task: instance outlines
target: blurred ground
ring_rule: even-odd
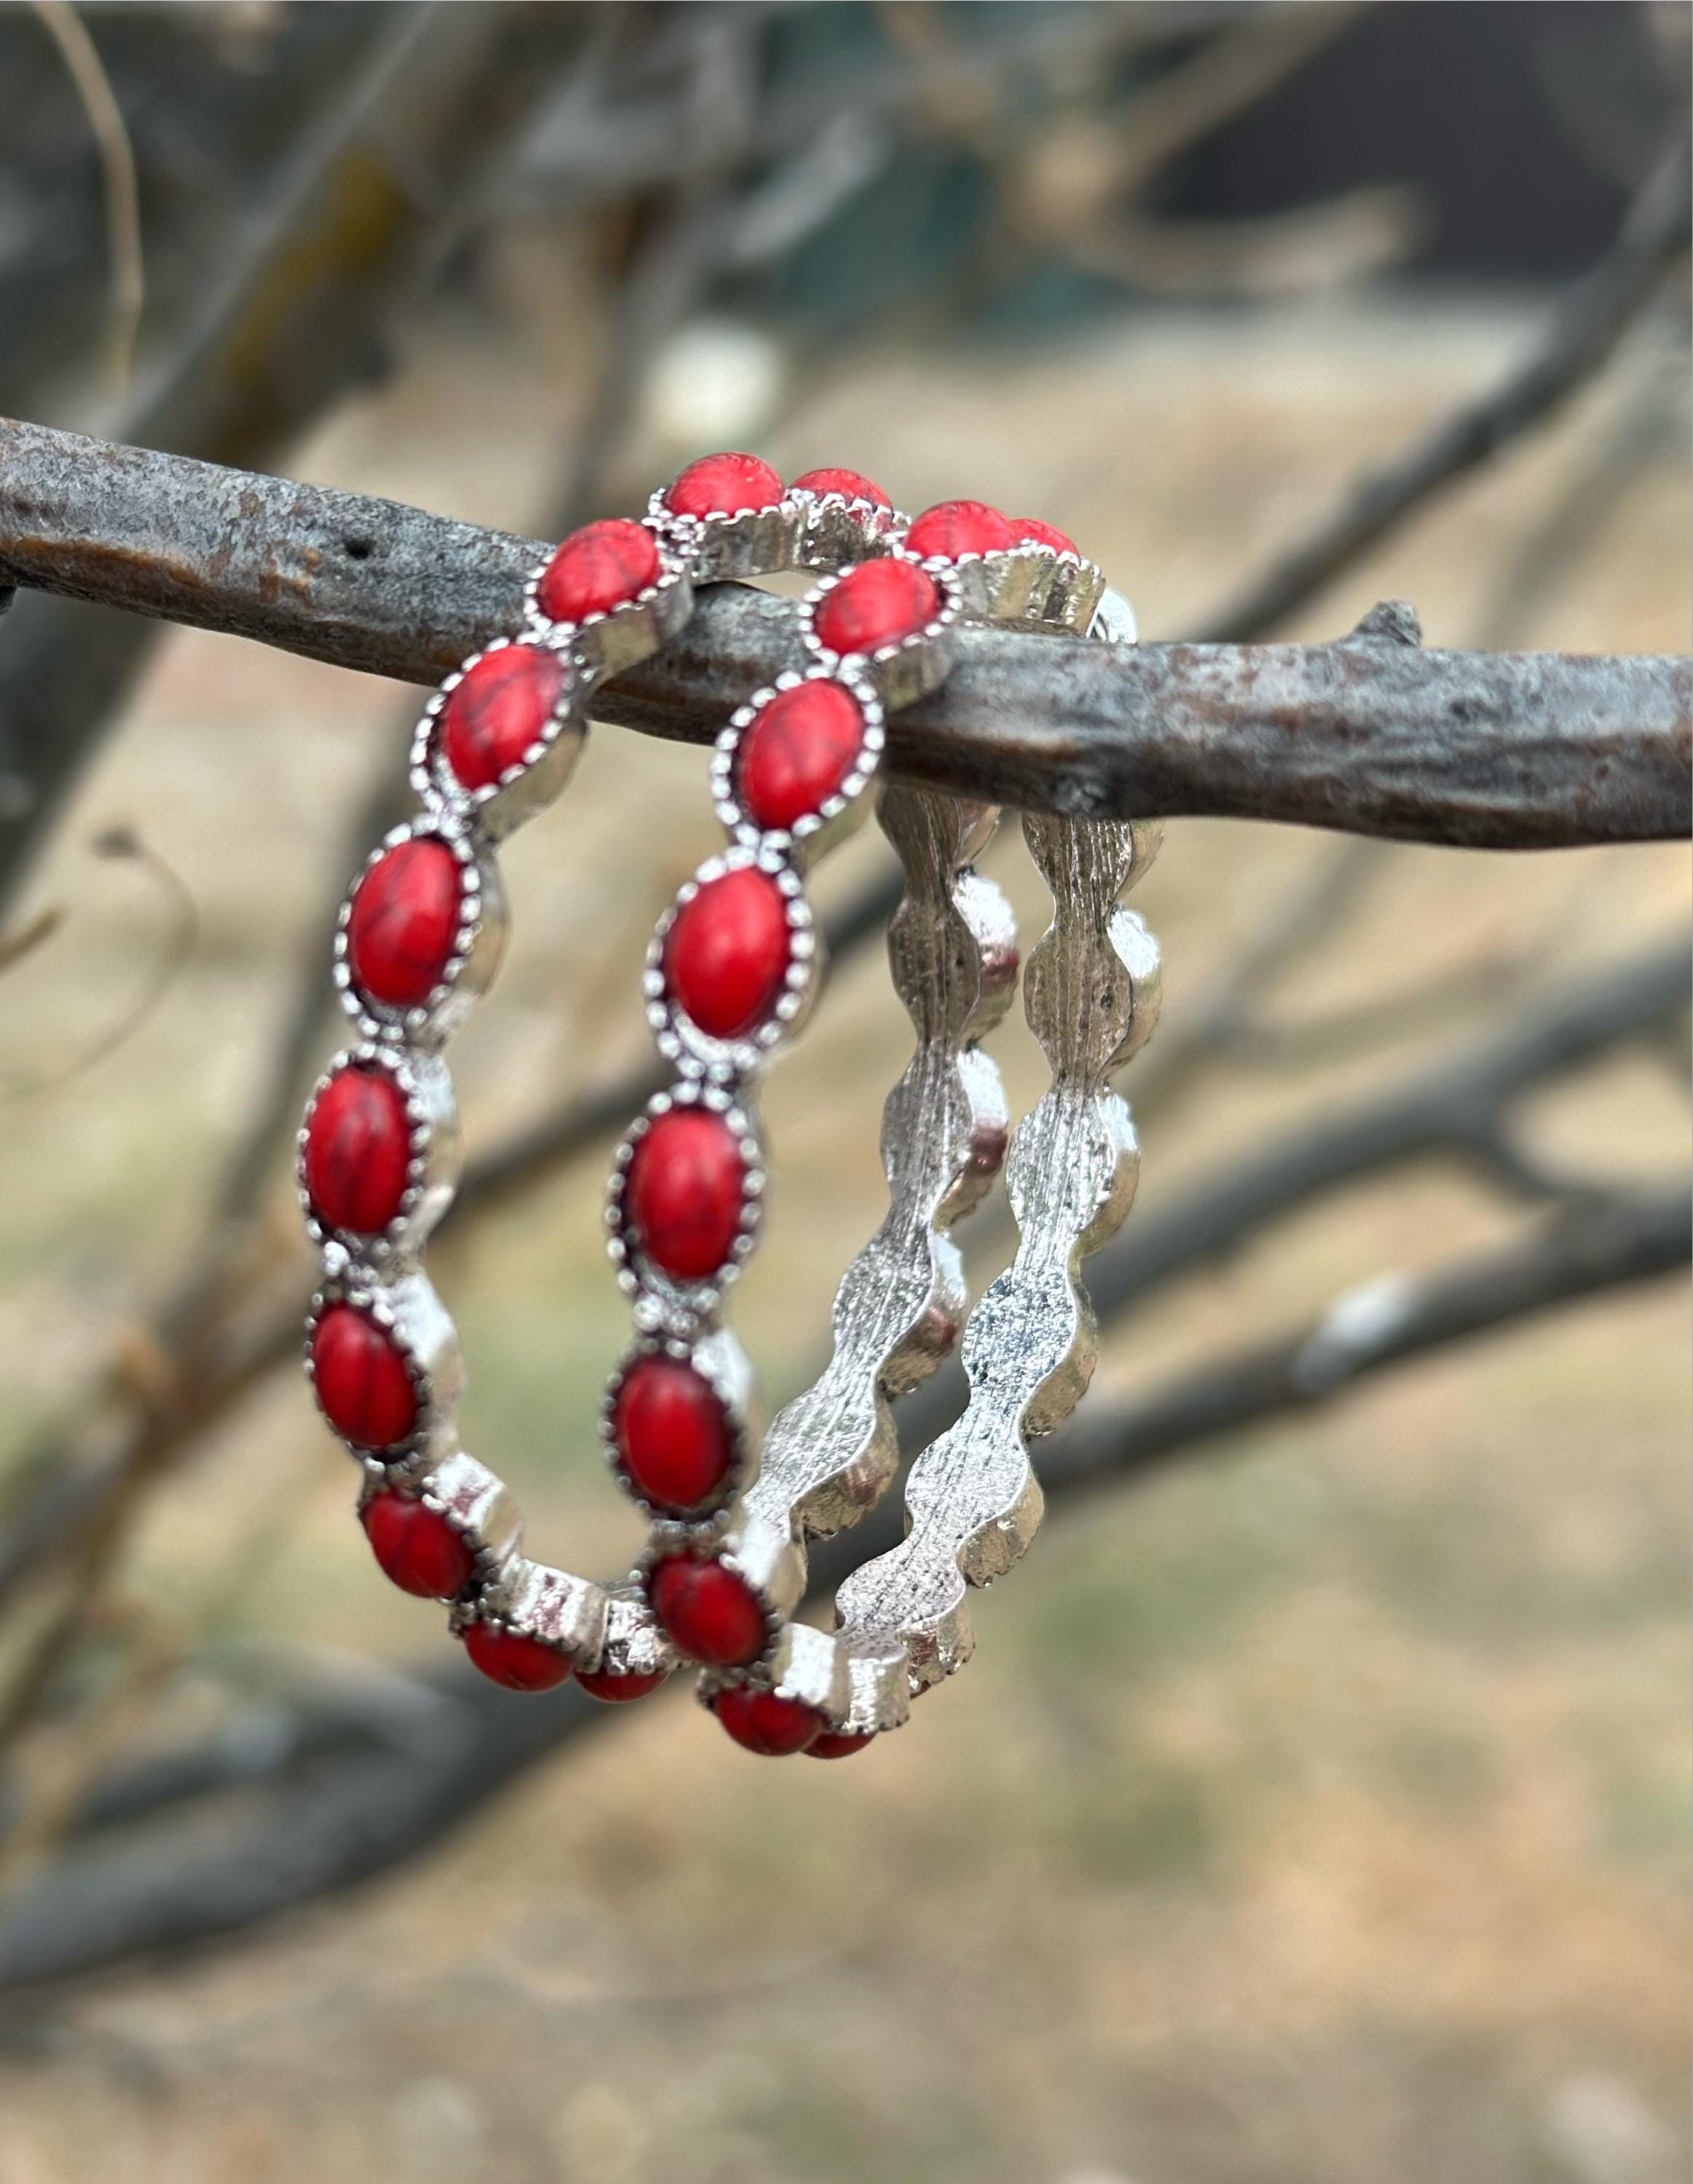
[[[1675,1290],[1589,1310],[1388,1382],[1312,1427],[1268,1435],[1051,1526],[1017,1580],[981,1606],[978,1660],[904,1735],[847,1768],[757,1766],[672,1698],[606,1728],[420,1871],[193,1967],[130,1976],[39,2014],[0,2055],[0,2184],[330,2184],[493,2178],[548,2184],[1667,2184],[1686,2168],[1686,1335]],[[193,969],[116,1056],[6,1111],[0,1348],[14,1360],[8,1443],[60,1408],[196,1230],[213,1156],[262,1071],[261,1036],[327,894],[341,820],[395,721],[392,692],[240,644],[177,632],[75,815],[36,897],[70,906],[66,929],[8,978],[0,1075],[68,1065],[144,985],[165,911],[137,867],[90,859],[98,828],[131,822],[187,883],[202,919]],[[1133,593],[1148,635],[1179,633],[1354,469],[1497,366],[1533,315],[1422,304],[1170,317],[1046,354],[945,357],[952,401],[936,406],[932,357],[857,354],[763,439],[779,465],[859,464],[911,505],[964,490],[1064,524]],[[1520,859],[1385,849],[1366,900],[1290,989],[1293,1016],[1451,973],[1450,1007],[1322,1072],[1215,1072],[1147,1124],[1143,1202],[1165,1200],[1211,1159],[1496,1016],[1506,1000],[1685,920],[1687,857],[1678,847]],[[1679,422],[1655,460],[1635,460],[1629,432],[1666,366],[1637,354],[1556,432],[1449,502],[1325,604],[1312,635],[1346,627],[1386,589],[1417,601],[1429,642],[1685,649],[1690,520]],[[471,1139],[643,1050],[637,972],[656,906],[714,841],[700,755],[601,732],[566,803],[510,849],[514,954],[453,1058]],[[232,1679],[281,1679],[334,1648],[405,1663],[444,1638],[430,1610],[380,1585],[349,1516],[351,1480],[298,1384],[280,1383],[159,1503],[131,1586]],[[589,1421],[625,1318],[597,1248],[598,1159],[433,1262],[470,1357],[469,1440],[514,1483],[537,1540],[590,1568],[627,1552],[634,1530],[601,1474]],[[778,1389],[812,1357],[837,1269],[879,1217],[874,1108],[902,1062],[901,1022],[874,961],[851,967],[766,1102],[783,1185],[769,1240],[737,1295],[737,1325]],[[542,435],[562,436],[562,306],[482,337],[436,324],[405,376],[301,453],[300,473],[508,525],[534,523]],[[1466,1178],[1435,1169],[1349,1194],[1112,1333],[1100,1379],[1127,1385],[1216,1341],[1293,1323],[1353,1279],[1439,1262],[1505,1219]],[[1165,940],[1170,1022],[1323,844],[1285,831],[1179,823],[1137,900]],[[1638,1055],[1544,1102],[1543,1142],[1606,1170],[1662,1174],[1685,1152],[1685,1104],[1661,1060]],[[991,858],[1033,933],[1042,900],[1009,834]],[[1000,1043],[1018,1104],[1037,1080],[1025,1039]],[[843,889],[880,850],[865,837],[827,871]],[[1626,491],[1593,496],[1590,480],[1633,462]]]

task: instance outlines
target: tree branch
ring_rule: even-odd
[[[1356,640],[1324,647],[1108,646],[989,628],[961,633],[958,665],[940,693],[895,716],[889,742],[894,772],[925,786],[1086,817],[1192,814],[1255,818],[1472,847],[1540,848],[1685,834],[1693,777],[1693,662],[1673,658],[1464,654],[1381,642],[1373,627]],[[249,637],[351,667],[428,683],[515,619],[522,581],[545,546],[389,504],[22,425],[0,422],[0,580]],[[602,716],[658,736],[707,741],[735,706],[796,658],[795,608],[766,593],[724,585],[707,589],[680,639],[601,693]]]
[[[132,1958],[221,1937],[386,1873],[439,1841],[525,1771],[612,1713],[573,1687],[519,1699],[460,1673],[437,1684],[444,1702],[410,1744],[324,1758],[322,1740],[301,1739],[320,1764],[283,1768],[239,1818],[76,1845],[15,1893],[0,1919],[0,1989],[20,1990]],[[1530,1239],[1421,1277],[1396,1278],[1347,1292],[1310,1328],[1177,1376],[1145,1396],[1086,1414],[1042,1450],[1042,1473],[1048,1500],[1063,1504],[1083,1490],[1122,1484],[1252,1424],[1321,1407],[1388,1367],[1601,1293],[1657,1279],[1688,1262],[1692,1214],[1680,1188],[1558,1222]],[[125,1783],[120,1774],[96,1787],[87,1814],[92,1821],[144,1811],[182,1794],[251,1781],[256,1771],[226,1740]],[[860,1529],[821,1547],[813,1558],[813,1595],[827,1596],[852,1563],[893,1543],[899,1515],[886,1500]]]

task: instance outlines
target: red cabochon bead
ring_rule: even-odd
[[[1079,554],[1079,549],[1068,536],[1055,527],[1037,519],[1016,518],[1011,520],[1015,543],[1044,546],[1058,553]]]
[[[408,1439],[417,1420],[417,1398],[400,1346],[369,1315],[349,1305],[337,1303],[324,1311],[314,1329],[310,1351],[314,1387],[321,1408],[336,1432],[355,1446],[370,1450],[386,1449]]]
[[[462,883],[459,862],[444,843],[427,836],[410,839],[387,851],[362,878],[353,896],[347,930],[347,956],[355,982],[364,994],[380,1004],[405,1008],[424,1002],[440,980],[454,948],[460,922]]]
[[[957,500],[937,504],[918,516],[911,525],[905,542],[909,551],[924,558],[941,557],[951,560],[969,554],[983,554],[1009,548],[1016,538],[1012,524],[999,510],[979,501]]]
[[[642,1498],[658,1507],[678,1513],[694,1509],[714,1496],[729,1474],[734,1459],[734,1435],[724,1405],[702,1374],[681,1359],[657,1356],[638,1359],[623,1376],[612,1407],[612,1434],[622,1468]]]
[[[542,612],[554,621],[578,622],[593,615],[607,613],[631,600],[658,578],[660,557],[654,535],[643,525],[622,518],[611,518],[591,523],[570,534],[556,549],[538,586],[537,600]]]
[[[851,1757],[866,1749],[874,1740],[874,1732],[858,1734],[825,1731],[807,1747],[807,1756],[820,1759],[831,1760]]]
[[[578,1682],[583,1691],[595,1699],[606,1703],[625,1703],[644,1696],[667,1681],[668,1671],[659,1670],[644,1673],[621,1674],[604,1671],[587,1672],[578,1674]]]
[[[367,1235],[380,1233],[398,1215],[406,1187],[411,1158],[411,1128],[404,1095],[390,1075],[376,1069],[351,1064],[332,1077],[314,1104],[306,1127],[303,1167],[307,1195],[316,1217],[327,1227]]]
[[[714,1667],[743,1666],[757,1658],[767,1643],[768,1630],[763,1609],[752,1591],[738,1575],[719,1563],[676,1556],[657,1563],[649,1580],[649,1596],[656,1618],[679,1648],[691,1659]]]
[[[701,1106],[673,1108],[653,1120],[633,1151],[625,1186],[624,1206],[635,1244],[662,1271],[679,1280],[699,1279],[718,1270],[729,1259],[739,1232],[746,1181],[746,1165],[735,1134],[722,1117]]]
[[[791,951],[786,901],[774,877],[753,866],[740,866],[702,883],[677,912],[664,944],[663,969],[668,991],[696,1026],[711,1038],[735,1039],[753,1030],[768,1017],[782,990]]]
[[[571,1661],[560,1649],[537,1639],[492,1623],[478,1621],[468,1624],[462,1634],[465,1649],[475,1666],[491,1680],[511,1690],[530,1692],[549,1689],[566,1681],[571,1674]]]
[[[761,460],[746,453],[727,452],[701,457],[684,468],[664,494],[664,505],[677,515],[698,517],[735,513],[777,505],[784,496],[779,473]]]
[[[378,1564],[392,1582],[405,1591],[424,1597],[448,1600],[463,1590],[474,1571],[474,1554],[469,1543],[443,1516],[419,1502],[391,1491],[375,1495],[360,1513],[360,1519]]]
[[[496,783],[540,738],[551,717],[563,687],[566,668],[562,655],[545,648],[513,644],[489,654],[470,668],[447,698],[439,719],[442,752],[455,777],[467,790]]]
[[[741,737],[735,763],[740,799],[748,816],[761,830],[789,829],[838,793],[862,749],[865,722],[858,705],[846,688],[832,681],[810,680],[774,695],[756,715]]]
[[[813,1708],[768,1691],[735,1686],[718,1694],[713,1703],[718,1719],[736,1743],[761,1756],[790,1756],[813,1748],[827,1726],[825,1718]]]
[[[891,509],[891,497],[878,485],[861,474],[847,469],[825,467],[806,472],[793,481],[793,489],[807,491],[819,496],[833,494],[870,503],[883,509]]]
[[[868,654],[910,636],[925,627],[941,610],[941,594],[930,575],[914,563],[890,558],[867,561],[849,571],[823,599],[816,612],[815,628],[819,642],[839,655]]]

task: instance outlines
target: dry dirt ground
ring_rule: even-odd
[[[1686,2173],[1686,1329],[1678,1284],[1482,1345],[1053,1522],[1019,1576],[981,1604],[978,1660],[904,1735],[846,1768],[758,1765],[674,1696],[608,1726],[411,1872],[190,1966],[136,1971],[36,2008],[0,2055],[0,2184],[1667,2184]],[[12,1444],[73,1402],[196,1232],[215,1156],[254,1089],[293,964],[336,884],[341,811],[399,732],[391,691],[231,641],[171,638],[36,889],[70,910],[64,931],[8,980],[1,1324]],[[953,356],[956,407],[936,413],[923,354],[871,356],[787,404],[763,438],[779,464],[851,461],[886,476],[908,506],[963,489],[1061,521],[1136,595],[1149,635],[1179,632],[1360,463],[1499,365],[1534,314],[1426,307],[1163,319],[1038,356]],[[1402,990],[1421,998],[1365,1050],[1309,1067],[1215,1069],[1146,1120],[1144,1203],[1165,1203],[1205,1166],[1685,920],[1687,858],[1673,847],[1516,860],[1395,848],[1277,1004],[1287,1022]],[[1643,450],[1640,425],[1679,365],[1638,354],[1560,429],[1458,493],[1325,602],[1310,634],[1347,627],[1384,590],[1417,600],[1431,640],[1684,649],[1690,526],[1679,422]],[[127,1595],[203,1660],[170,1703],[186,1719],[216,1686],[407,1663],[446,1642],[435,1613],[380,1585],[350,1518],[351,1479],[293,1378],[282,1378],[160,1498],[123,1579]],[[602,732],[565,805],[511,848],[516,945],[498,990],[454,1056],[472,1138],[642,1051],[638,963],[665,891],[714,845],[700,755]],[[589,1420],[623,1315],[596,1245],[597,1156],[439,1262],[471,1359],[470,1441],[516,1484],[539,1541],[590,1567],[628,1551],[633,1528],[600,1473]],[[814,1350],[835,1270],[878,1217],[874,1108],[901,1064],[901,1023],[875,962],[851,966],[768,1101],[783,1184],[771,1237],[736,1305],[748,1346],[780,1383]],[[301,453],[301,473],[522,526],[573,397],[567,329],[517,315],[492,349],[450,324],[422,330],[412,369]],[[1109,1332],[1100,1381],[1131,1388],[1210,1346],[1295,1322],[1354,1279],[1437,1263],[1514,1218],[1457,1171],[1435,1164],[1345,1194]],[[1165,944],[1169,1025],[1327,844],[1283,831],[1177,823],[1138,900]],[[1605,1171],[1660,1175],[1685,1158],[1686,1102],[1665,1055],[1635,1053],[1535,1104],[1536,1142]],[[20,1082],[66,1071],[144,987],[168,915],[143,872],[89,855],[92,834],[131,823],[193,891],[200,933],[190,967],[116,1055],[33,1095]],[[1033,932],[1041,895],[1010,838],[992,857]],[[1008,1037],[1005,1068],[1020,1103],[1037,1080],[1027,1042]],[[828,875],[842,887],[880,851],[866,837]]]

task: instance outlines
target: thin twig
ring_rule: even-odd
[[[136,340],[145,303],[146,287],[138,187],[133,148],[124,118],[98,48],[76,9],[65,0],[31,0],[32,8],[57,47],[81,101],[99,157],[104,187],[110,296],[106,339],[108,380],[113,397],[119,399],[127,392]]]
[[[0,1078],[0,1103],[36,1097],[96,1067],[120,1049],[149,1018],[165,1000],[193,955],[199,933],[199,904],[181,872],[128,827],[105,829],[91,845],[96,855],[135,862],[157,883],[170,908],[170,925],[152,961],[142,992],[77,1055],[47,1071]],[[47,929],[53,930],[61,921],[55,916]]]
[[[355,378],[366,372],[393,313],[437,265],[477,200],[486,174],[514,156],[513,132],[545,96],[553,68],[584,36],[578,10],[411,0],[377,11],[343,84],[311,104],[298,138],[263,199],[233,232],[227,256],[206,266],[196,286],[196,316],[123,417],[125,435],[152,447],[180,448],[221,464],[271,460]],[[8,618],[0,685],[0,900],[10,895],[142,663],[154,634],[144,626],[25,599]]]
[[[1466,401],[1402,452],[1349,488],[1335,507],[1203,626],[1199,643],[1246,643],[1272,632],[1404,521],[1465,476],[1550,419],[1601,370],[1689,246],[1693,171],[1685,142],[1662,163],[1632,207],[1612,250],[1566,298],[1535,348],[1495,385]]]

